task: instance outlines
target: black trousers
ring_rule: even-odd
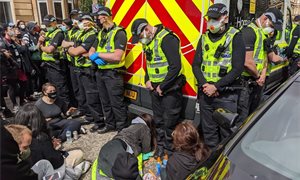
[[[90,121],[90,115],[93,119],[94,123],[100,126],[104,126],[104,116],[101,102],[98,91],[96,82],[95,77],[90,70],[90,68],[78,68],[77,70],[81,71],[80,72],[77,76],[77,80],[79,84],[79,93],[84,95],[86,99],[86,103],[88,110],[86,116],[88,121],[89,119]]]
[[[67,81],[67,77],[66,72],[63,68],[59,66],[54,63],[50,62],[47,62],[51,65],[46,65],[46,77],[50,83],[55,84],[57,87],[57,94],[59,98],[61,98],[69,107],[70,102],[68,85]]]
[[[168,93],[163,96],[159,96],[157,92],[155,91],[151,92],[153,116],[156,125],[157,139],[158,148],[163,148],[168,151],[172,151],[172,133],[178,123],[179,123],[181,110],[182,108],[182,93],[181,89],[177,89],[179,90],[172,91]]]
[[[240,92],[238,102],[238,112],[239,116],[237,122],[238,123],[242,123],[250,114],[254,112],[261,103],[262,101],[264,86],[252,85],[248,85],[250,86],[245,86]]]
[[[64,119],[60,119],[60,120],[55,119],[48,122],[48,126],[50,130],[51,137],[53,136],[62,140],[62,142],[66,141],[67,140],[66,136],[66,132],[69,131],[71,131],[72,135],[70,136],[73,136],[73,131],[77,131],[79,133],[81,125],[79,121],[75,120]]]
[[[289,65],[289,76],[291,76],[297,72],[299,70],[298,63],[300,61],[300,57],[296,57],[298,58],[292,58]]]
[[[77,107],[79,111],[83,112],[86,116],[87,117],[91,117],[91,114],[87,106],[87,103],[85,94],[83,89],[82,88],[80,92],[80,87],[83,88],[80,86],[79,85],[79,78],[80,70],[76,70],[78,69],[72,65],[69,65],[70,73],[70,78],[71,80],[73,93],[75,96],[77,103],[78,106]],[[90,122],[91,121],[94,119],[90,118]]]
[[[96,79],[99,92],[101,101],[102,101],[103,109],[105,117],[105,124],[110,128],[115,128],[118,130],[120,130],[127,126],[127,107],[124,100],[124,84],[123,75],[115,70],[111,70],[109,69],[107,70],[98,70],[96,73]]]
[[[222,93],[217,97],[209,97],[202,93],[204,92],[199,92],[200,112],[201,123],[201,127],[205,143],[211,148],[213,148],[217,146],[223,139],[230,135],[227,131],[218,125],[216,121],[212,118],[212,115],[215,110],[219,108],[223,108],[235,113],[237,112],[237,108],[238,94],[233,92],[227,92]]]

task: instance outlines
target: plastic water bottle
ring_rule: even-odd
[[[71,131],[68,130],[66,133],[67,143],[71,144],[72,142],[72,135]]]
[[[77,131],[73,131],[73,136],[74,140],[76,140],[80,137],[78,137],[78,132]]]

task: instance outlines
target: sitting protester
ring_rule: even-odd
[[[37,175],[30,169],[31,165],[27,159],[30,154],[29,146],[31,142],[31,131],[27,128],[25,126],[21,126],[16,128],[10,125],[6,126],[3,125],[3,120],[0,120],[1,126],[1,176],[0,174],[1,179],[10,180],[33,180],[37,179]]]
[[[30,148],[32,153],[31,158],[32,164],[35,164],[32,169],[44,169],[42,167],[51,165],[49,172],[59,172],[62,177],[73,177],[70,179],[77,179],[84,173],[89,169],[90,163],[86,161],[83,161],[83,152],[80,150],[74,150],[67,152],[55,150],[55,148],[58,144],[55,138],[51,143],[51,138],[49,137],[47,128],[46,121],[42,114],[37,107],[32,104],[25,104],[17,113],[15,119],[12,123],[25,125],[29,127],[32,131],[32,142]],[[43,163],[39,161],[44,160]]]
[[[192,121],[183,121],[182,123],[178,124],[172,134],[174,147],[175,151],[168,161],[166,168],[167,180],[181,180],[186,179],[189,175],[195,171],[199,164],[204,161],[209,157],[210,153],[209,149],[200,138],[198,131],[192,123]]]
[[[140,154],[143,153],[147,153],[156,148],[156,140],[155,125],[151,115],[147,114],[143,114],[142,116],[137,118],[133,119],[131,125],[127,128],[122,129],[113,139],[105,144],[100,151],[98,159],[94,162],[93,168],[97,174],[93,176],[99,176],[98,172],[101,171],[100,175],[105,176],[111,178],[113,177],[112,168],[117,158],[118,154],[127,152],[131,154],[140,159],[139,164],[142,160]],[[96,171],[94,168],[98,168]]]
[[[73,132],[74,131],[80,132],[81,128],[81,125],[79,121],[66,119],[67,118],[63,116],[67,116],[70,115],[73,110],[74,112],[74,108],[71,107],[69,110],[66,104],[66,103],[57,97],[57,93],[56,86],[50,83],[45,83],[42,88],[42,91],[43,95],[35,104],[37,108],[41,111],[47,122],[47,126],[50,130],[50,135],[55,137],[59,139],[61,139],[62,142],[66,141],[66,132],[69,131]]]

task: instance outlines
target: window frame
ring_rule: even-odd
[[[5,2],[3,3],[8,2],[10,6],[10,13],[12,22],[15,23],[16,22],[15,17],[14,5],[13,0],[0,0],[0,2]]]
[[[49,8],[47,0],[37,0],[38,14],[40,23],[42,24],[43,17],[41,16],[40,3],[46,3],[47,13],[46,14],[50,13],[49,12]]]

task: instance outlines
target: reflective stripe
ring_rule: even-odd
[[[166,73],[162,74],[149,74],[149,77],[154,78],[166,78],[164,77],[168,74]]]
[[[154,53],[155,57],[159,57],[159,49],[158,51],[159,46],[158,48],[159,44],[158,46],[159,41],[158,40],[159,39],[161,38],[168,33],[169,33],[167,30],[163,29],[161,33],[158,34],[158,37],[159,38],[157,39],[155,39],[154,46]]]
[[[258,59],[260,51],[262,50],[263,42],[262,38],[261,39],[260,37],[262,37],[262,34],[261,31],[258,31],[259,34],[259,41],[258,46],[256,52],[254,56],[254,60],[255,60],[257,64],[259,60],[260,59]]]
[[[158,62],[154,64],[149,64],[148,62],[147,67],[153,68],[157,68],[161,67],[168,66],[168,62]]]

